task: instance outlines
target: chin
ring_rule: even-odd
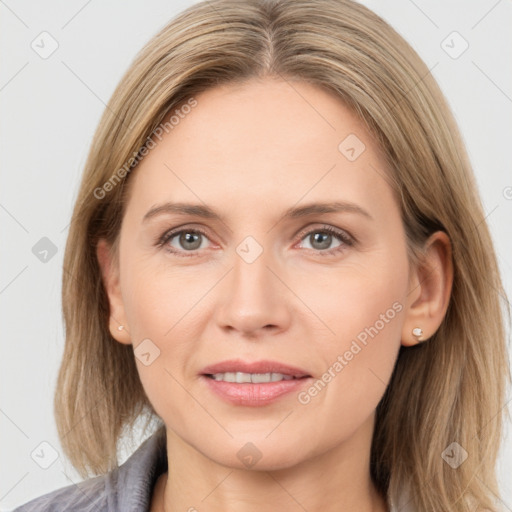
[[[216,463],[231,469],[244,469],[254,471],[274,471],[287,469],[303,462],[308,456],[304,453],[297,453],[297,446],[299,441],[295,442],[288,438],[286,444],[281,440],[274,440],[270,442],[264,439],[267,434],[260,436],[261,441],[249,441],[246,439],[257,439],[257,436],[244,436],[244,441],[237,441],[231,440],[223,446],[221,443],[217,444],[219,451],[211,452],[211,445],[202,453]]]

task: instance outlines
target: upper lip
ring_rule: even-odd
[[[308,377],[312,376],[308,372],[300,368],[296,367],[276,361],[267,360],[263,360],[251,362],[247,362],[239,359],[234,360],[227,360],[210,365],[202,369],[201,374],[206,375],[210,375],[229,372],[256,373],[279,373],[285,375],[292,376],[296,378]]]

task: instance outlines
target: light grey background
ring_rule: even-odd
[[[193,2],[182,0],[152,0],[141,2],[78,0],[48,2],[0,0],[0,36],[1,40],[0,97],[2,112],[0,151],[2,158],[0,195],[1,249],[0,300],[1,323],[0,454],[0,510],[6,511],[37,496],[80,480],[62,454],[53,417],[53,393],[64,341],[60,307],[60,288],[63,252],[71,210],[90,142],[106,102],[137,51],[174,15]],[[511,0],[394,0],[388,1],[366,0],[362,1],[390,22],[421,55],[447,96],[467,144],[495,244],[507,293],[512,296],[511,234],[512,206],[512,175],[510,167],[512,136],[512,9]],[[512,440],[508,434],[500,457],[499,474],[505,507],[512,512]],[[56,248],[56,254],[43,263],[31,250],[42,237],[48,237]],[[51,49],[52,38],[59,44],[56,52],[44,59],[30,46],[34,44],[40,53]],[[40,467],[31,456],[35,451],[41,463],[50,463],[53,450],[59,457],[47,470]],[[452,58],[464,42],[451,32],[456,31],[470,46],[459,58]],[[127,444],[121,455],[123,461],[144,437],[140,436],[135,444]],[[52,37],[39,35],[46,30]]]

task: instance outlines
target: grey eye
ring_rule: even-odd
[[[329,249],[335,247],[331,247],[332,241],[339,238],[338,237],[326,232],[318,230],[307,235],[304,239],[305,241],[309,241],[311,247],[305,247],[317,250],[322,250]],[[338,246],[342,244],[338,241]]]
[[[201,246],[203,234],[193,231],[181,231],[183,232],[177,233],[169,240],[170,245],[178,249],[193,250],[198,250]],[[179,246],[177,247],[172,242],[177,238]]]

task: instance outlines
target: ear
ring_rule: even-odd
[[[122,299],[119,274],[119,265],[117,259],[111,246],[105,239],[100,239],[97,244],[96,251],[102,277],[103,284],[108,297],[110,309],[109,328],[112,337],[122,344],[131,344],[131,338],[126,319],[123,300]]]
[[[443,231],[437,231],[429,237],[425,245],[425,255],[421,263],[411,273],[408,305],[402,333],[402,345],[411,346],[428,339],[437,331],[447,311],[450,298],[453,280],[453,269],[451,245],[449,238]],[[412,332],[417,326],[424,332],[420,337],[414,336]]]

